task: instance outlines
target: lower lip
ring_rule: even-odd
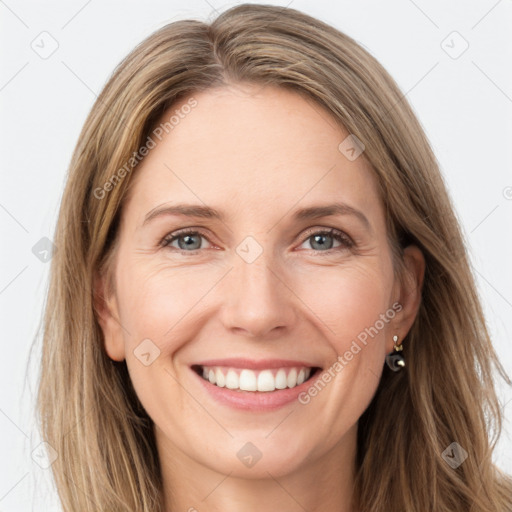
[[[320,372],[318,369],[308,380],[293,388],[289,388],[267,392],[259,392],[235,390],[217,386],[204,379],[191,369],[192,373],[198,378],[208,393],[217,401],[221,403],[237,409],[259,412],[264,411],[271,411],[282,407],[297,400],[300,393],[309,388]]]

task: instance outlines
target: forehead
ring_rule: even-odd
[[[182,100],[167,111],[156,125],[161,126],[160,139],[152,135],[156,145],[143,160],[135,174],[130,201],[149,209],[165,202],[201,202],[210,206],[231,205],[239,212],[261,218],[267,214],[271,204],[273,211],[285,212],[296,204],[302,206],[343,200],[355,207],[368,209],[377,215],[379,208],[376,182],[370,165],[362,155],[351,162],[338,147],[350,135],[323,107],[292,91],[272,86],[235,85],[198,93]],[[184,107],[193,104],[193,108]]]

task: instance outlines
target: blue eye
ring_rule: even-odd
[[[187,252],[191,252],[200,249],[202,244],[201,241],[202,238],[207,239],[206,237],[196,230],[186,230],[172,234],[166,237],[162,242],[162,246],[167,247],[171,246],[183,251]],[[170,245],[175,241],[179,242],[177,247]]]
[[[344,233],[333,228],[325,230],[311,230],[301,244],[310,241],[313,250],[317,252],[326,252],[343,250],[354,246],[355,245],[351,238]],[[185,252],[193,252],[203,248],[202,239],[206,240],[210,243],[205,235],[198,230],[190,228],[167,235],[161,242],[161,247],[170,247]],[[338,241],[338,245],[334,246],[334,241]],[[172,244],[177,241],[177,246]]]
[[[310,241],[310,244],[313,250],[321,252],[327,252],[331,250],[338,250],[352,247],[354,244],[349,237],[340,231],[333,229],[328,229],[330,230],[316,231],[308,235],[303,243]],[[338,241],[339,245],[333,248],[334,240]]]

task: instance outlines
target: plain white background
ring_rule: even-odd
[[[41,468],[39,438],[33,415],[38,356],[37,349],[26,377],[29,349],[38,329],[47,285],[49,263],[44,261],[44,251],[32,249],[44,236],[51,240],[66,172],[80,129],[96,97],[116,65],[138,42],[165,24],[181,18],[212,19],[217,13],[237,3],[212,0],[123,1],[75,0],[47,2],[0,0],[0,46],[2,50],[0,72],[1,136],[0,226],[2,237],[0,288],[1,333],[0,389],[0,511],[59,510],[48,469]],[[356,39],[386,67],[411,103],[427,133],[439,161],[467,239],[475,275],[497,352],[508,373],[512,375],[512,279],[509,267],[512,257],[511,223],[512,215],[512,79],[511,0],[454,1],[450,2],[418,0],[367,1],[287,0],[268,3],[296,8],[324,20]],[[500,385],[500,397],[506,417],[505,430],[495,455],[498,465],[512,474],[512,391]]]

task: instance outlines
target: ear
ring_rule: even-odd
[[[399,339],[398,344],[403,340],[411,328],[417,315],[420,306],[425,269],[425,259],[423,253],[416,245],[409,245],[403,251],[403,278],[398,280],[397,285],[398,290],[395,296],[399,295],[396,301],[403,307],[397,314],[393,323],[393,330],[392,335],[397,334]],[[391,338],[386,344],[387,354],[393,350],[393,342]]]
[[[118,312],[118,305],[116,295],[107,285],[107,277],[96,275],[94,281],[94,306],[103,334],[105,350],[110,359],[117,361],[122,361],[125,357],[123,334]]]

